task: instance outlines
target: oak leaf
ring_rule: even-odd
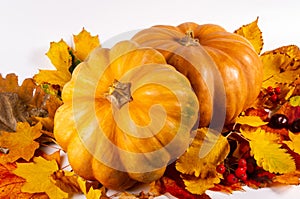
[[[246,38],[252,45],[257,53],[260,54],[261,51],[263,47],[263,42],[262,33],[259,27],[258,26],[258,17],[256,20],[248,24],[241,27],[235,31],[233,32],[240,35]]]
[[[15,198],[30,199],[36,199],[34,198],[44,199],[48,198],[46,194],[42,193],[35,193],[33,194],[29,193],[25,193],[21,191],[21,188],[25,181],[24,179],[14,174],[13,172],[16,168],[16,164],[14,163],[8,163],[6,164],[0,164],[0,198],[5,199]]]
[[[270,133],[266,132],[260,128],[258,128],[253,132],[241,129],[240,130],[242,134],[245,138],[249,140],[251,151],[250,151],[256,161],[257,165],[263,168],[263,169],[272,173],[277,173],[281,174],[285,173],[294,172],[296,168],[295,162],[292,157],[287,151],[287,150],[282,148],[282,146],[279,142],[280,138],[280,134]]]
[[[236,123],[238,124],[247,125],[254,127],[258,127],[266,124],[269,122],[265,122],[260,118],[262,117],[256,116],[240,116],[236,119]]]
[[[183,174],[182,177],[186,186],[187,190],[194,194],[202,194],[208,189],[212,187],[216,184],[220,182],[221,177],[216,171],[217,165],[221,163],[225,159],[229,152],[230,147],[226,138],[222,136],[216,136],[216,132],[214,130],[205,128],[197,129],[197,133],[192,143],[185,153],[176,161],[176,169]],[[212,149],[205,157],[201,158],[199,155],[201,147],[209,146],[213,145]]]
[[[25,163],[17,163],[17,168],[12,172],[15,174],[25,179],[26,181],[22,187],[22,189],[21,187],[22,192],[35,193],[45,192],[49,197],[51,199],[64,198],[68,198],[69,194],[63,191],[53,183],[51,179],[51,175],[55,172],[59,170],[57,163],[55,160],[48,161],[41,157],[34,157],[33,162]]]
[[[19,159],[22,158],[27,161],[29,161],[34,155],[35,150],[39,147],[39,143],[34,140],[38,138],[43,134],[40,131],[42,127],[43,126],[39,123],[34,126],[31,127],[27,122],[21,123],[19,122],[15,133],[5,132],[0,132],[0,146],[8,149],[10,151],[6,154],[0,154],[0,163],[3,163],[14,162]]]
[[[87,57],[91,51],[97,47],[100,47],[100,44],[98,36],[99,35],[93,36],[83,28],[81,32],[77,35],[74,35],[73,38],[75,47],[74,52],[75,55],[82,61],[84,61]]]

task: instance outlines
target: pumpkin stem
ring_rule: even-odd
[[[187,32],[186,30],[186,35],[182,38],[179,40],[179,43],[185,46],[199,46],[200,44],[199,45],[199,40],[196,38],[194,38],[194,32],[192,30],[188,30]]]
[[[124,105],[129,102],[132,101],[131,90],[130,92],[131,84],[130,82],[126,83],[122,83],[117,80],[114,80],[113,84],[110,86],[107,94],[106,97],[109,101],[119,109]]]

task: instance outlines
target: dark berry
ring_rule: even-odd
[[[244,175],[246,175],[246,168],[242,167],[240,167],[235,170],[235,175],[239,178],[243,178]]]
[[[276,87],[274,90],[275,94],[279,95],[281,92],[281,88],[280,87]]]
[[[284,128],[288,126],[288,120],[287,116],[286,116],[283,114],[274,114],[270,119],[269,124],[268,122],[268,126],[275,129],[279,129]]]
[[[298,119],[294,121],[290,126],[289,130],[294,133],[296,133],[300,132],[300,119]]]
[[[272,102],[276,102],[278,99],[278,98],[277,94],[272,94],[270,98],[270,99]]]
[[[238,178],[233,174],[229,174],[226,178],[226,181],[229,182],[227,183],[231,185],[237,183],[238,182]]]
[[[238,167],[243,168],[243,167],[247,167],[247,163],[246,159],[242,158],[240,159],[239,159],[238,163]]]
[[[226,166],[225,168],[224,164],[221,164],[217,166],[216,171],[221,174],[224,174],[226,170]]]

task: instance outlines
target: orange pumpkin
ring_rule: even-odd
[[[149,48],[141,48],[135,43],[131,41],[122,41],[110,49],[96,48],[83,63],[77,66],[72,75],[72,79],[64,87],[62,93],[63,104],[57,111],[55,117],[54,134],[57,142],[67,154],[69,162],[75,172],[87,179],[96,179],[109,189],[123,190],[129,188],[138,182],[148,183],[160,178],[163,174],[168,163],[182,154],[188,146],[190,139],[190,132],[198,117],[198,101],[187,78],[172,67],[166,64],[164,57],[156,50]]]
[[[219,110],[212,110],[223,105],[215,103],[222,103],[222,99],[216,99],[223,95],[221,92],[223,88],[226,101],[224,104],[226,112],[225,123],[227,124],[233,122],[238,115],[252,104],[259,94],[262,82],[262,64],[258,55],[250,43],[243,37],[233,33],[228,32],[220,26],[212,24],[199,25],[191,22],[187,22],[176,27],[164,25],[155,26],[138,32],[132,39],[141,45],[155,48],[161,52],[166,59],[168,64],[172,65],[189,79],[198,98],[200,106],[200,126],[207,126],[211,121],[213,112],[217,115]],[[214,70],[220,71],[217,74]],[[222,78],[215,77],[219,75]]]

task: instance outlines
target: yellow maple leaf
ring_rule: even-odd
[[[102,194],[102,190],[100,189],[95,189],[91,186],[88,190],[86,183],[86,180],[82,179],[84,178],[78,177],[77,181],[81,190],[86,197],[88,199],[100,199],[100,198]]]
[[[27,163],[17,163],[17,168],[12,172],[15,174],[25,179],[26,181],[22,187],[22,189],[21,187],[22,192],[35,193],[45,192],[49,197],[51,199],[63,198],[67,198],[69,197],[68,193],[67,193],[63,191],[53,183],[52,182],[51,178],[50,178],[53,173],[59,169],[56,161],[54,160],[48,161],[41,157],[34,157],[33,162]]]
[[[70,48],[65,41],[61,40],[58,42],[51,42],[49,51],[46,54],[51,61],[51,63],[55,66],[56,70],[40,70],[39,73],[34,76],[34,80],[39,84],[47,83],[56,85],[60,85],[62,88],[71,78],[71,74],[69,70],[69,69],[72,64],[72,57],[70,53]]]
[[[252,45],[257,53],[260,54],[261,51],[263,47],[263,42],[262,33],[259,27],[258,26],[258,17],[256,20],[251,23],[248,24],[241,27],[235,31],[233,32],[240,35],[246,38]]]
[[[266,124],[269,122],[265,122],[258,116],[240,116],[236,119],[236,123],[239,124],[243,124],[248,125],[254,127],[258,127]]]
[[[215,183],[220,183],[220,176],[216,171],[217,165],[221,163],[225,159],[229,152],[230,147],[226,138],[222,136],[217,137],[215,132],[213,130],[205,128],[197,129],[197,133],[191,145],[183,155],[177,160],[176,165],[176,169],[183,174],[182,177],[186,186],[186,189],[195,194],[202,194],[209,188],[213,187]],[[214,145],[212,149],[205,157],[201,158],[199,153],[202,146],[205,146],[205,142],[209,142]],[[215,138],[217,140],[215,143]],[[199,184],[197,187],[197,182]]]
[[[42,135],[41,131],[42,127],[41,123],[39,123],[32,127],[26,122],[22,123],[23,122],[18,122],[16,132],[13,133],[9,132],[0,132],[0,147],[5,148],[9,150],[8,154],[0,154],[0,163],[3,163],[14,162],[20,158],[22,158],[27,161],[29,161],[34,155],[35,150],[39,147],[39,143],[35,141],[34,140],[38,138]]]
[[[291,141],[283,141],[289,148],[295,152],[295,153],[300,154],[300,134],[295,134],[289,131],[289,137]]]
[[[86,59],[90,52],[97,47],[101,46],[100,45],[100,44],[98,36],[99,35],[93,36],[83,28],[81,32],[77,35],[73,35],[75,47],[74,51],[75,50],[74,54],[82,61]]]
[[[263,53],[260,57],[262,61],[263,65],[263,83],[262,88],[266,88],[269,86],[276,87],[278,83],[289,84],[293,83],[300,75],[300,51],[298,47],[293,45],[285,46]]]
[[[241,129],[240,130],[242,134],[245,138],[249,140],[251,151],[251,155],[253,155],[256,161],[258,166],[262,167],[263,169],[272,173],[277,173],[281,174],[285,173],[294,172],[296,169],[295,161],[289,153],[287,153],[287,150],[282,148],[281,149],[282,145],[278,143],[280,139],[280,135],[273,133],[269,133],[259,128],[254,131],[249,131]]]

